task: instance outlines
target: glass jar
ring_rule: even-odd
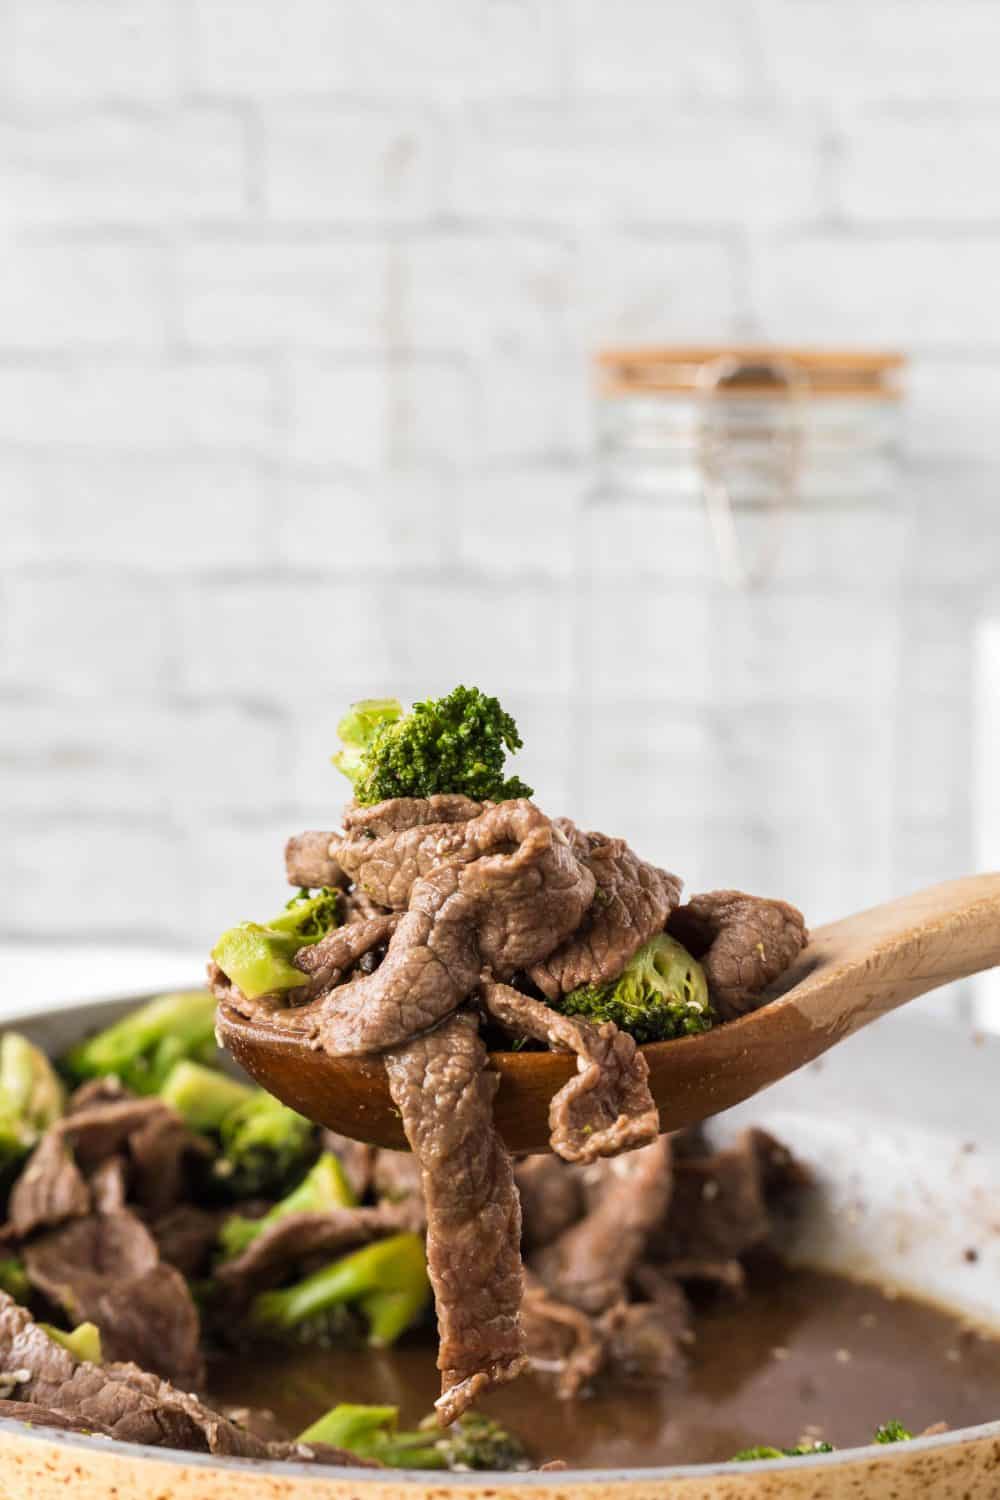
[[[688,891],[734,886],[795,900],[814,924],[888,897],[891,889],[895,700],[898,671],[901,517],[896,501],[899,356],[745,348],[617,351],[600,356],[598,478],[583,506],[575,580],[576,724],[572,807],[586,825],[619,833],[684,877]]]

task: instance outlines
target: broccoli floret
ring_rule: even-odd
[[[21,1034],[9,1030],[0,1039],[0,1170],[7,1169],[19,1162],[37,1142],[43,1132],[62,1115],[65,1104],[65,1091],[49,1060],[42,1051]]]
[[[341,1403],[300,1434],[298,1441],[332,1444],[366,1458],[375,1458],[388,1467],[408,1469],[489,1470],[524,1470],[529,1464],[522,1444],[493,1420],[475,1413],[467,1413],[443,1432],[432,1414],[417,1431],[399,1431],[397,1406],[370,1406]]]
[[[914,1435],[897,1420],[891,1420],[877,1427],[873,1441],[877,1444],[891,1444],[911,1440]]]
[[[0,1258],[0,1290],[6,1293],[20,1303],[26,1303],[30,1295],[30,1284],[24,1264],[16,1257]]]
[[[374,1243],[343,1257],[287,1288],[259,1293],[250,1306],[250,1325],[261,1335],[296,1341],[316,1341],[316,1331],[326,1329],[326,1314],[346,1306],[357,1308],[367,1324],[369,1345],[387,1348],[424,1312],[430,1297],[423,1242],[417,1233],[401,1233]]]
[[[60,1064],[74,1081],[112,1075],[139,1094],[156,1094],[177,1062],[186,1059],[210,1064],[217,1054],[214,1031],[215,1001],[204,989],[163,995],[130,1012],[118,1022],[69,1050]]]
[[[339,1158],[328,1152],[321,1155],[299,1185],[262,1217],[253,1220],[236,1214],[224,1222],[219,1235],[219,1244],[226,1258],[241,1254],[266,1228],[290,1214],[305,1212],[315,1213],[357,1206],[357,1199],[348,1182]]]
[[[77,1361],[101,1364],[103,1360],[100,1332],[97,1326],[90,1321],[77,1325],[71,1333],[44,1322],[39,1325],[51,1339],[69,1351]]]
[[[457,687],[444,698],[414,703],[411,712],[403,717],[397,700],[371,700],[355,705],[338,727],[346,748],[332,758],[353,783],[356,802],[369,805],[394,797],[426,797],[439,793],[462,793],[476,800],[501,800],[532,796],[532,790],[516,777],[504,778],[506,753],[521,749],[522,742],[514,721],[497,700],[475,688]]]
[[[254,1089],[229,1077],[220,1071],[184,1059],[174,1066],[159,1091],[159,1097],[177,1112],[193,1130],[205,1133],[217,1132],[226,1117],[236,1108],[254,1097]]]
[[[315,1131],[311,1123],[262,1089],[254,1089],[223,1116],[218,1127],[222,1153],[213,1166],[213,1175],[233,1197],[273,1196],[287,1190],[289,1182],[306,1168],[315,1153]]]
[[[639,948],[616,980],[582,986],[551,1003],[564,1014],[579,1015],[595,1023],[611,1022],[643,1044],[709,1031],[713,1022],[704,970],[679,943],[663,932]]]
[[[282,912],[267,924],[244,922],[224,932],[212,950],[212,957],[224,974],[250,999],[298,987],[306,983],[306,976],[291,962],[301,948],[317,942],[339,923],[339,894],[335,889],[321,888],[314,896],[304,889],[290,900]]]
[[[732,1457],[731,1462],[745,1462],[769,1460],[785,1457],[796,1457],[835,1452],[833,1445],[825,1442],[803,1442],[793,1447],[783,1448],[768,1446],[757,1446],[744,1449]]]

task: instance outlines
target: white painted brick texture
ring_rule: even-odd
[[[756,339],[899,345],[915,355],[903,436],[904,490],[916,524],[906,563],[895,864],[907,885],[970,865],[968,638],[997,580],[1000,551],[1000,172],[1000,8],[985,0],[708,0],[684,7],[653,0],[286,0],[10,0],[0,11],[0,812],[4,820],[0,936],[135,936],[202,943],[225,921],[266,910],[280,892],[280,843],[289,826],[333,817],[340,790],[327,758],[343,701],[365,692],[434,693],[466,678],[504,694],[520,719],[540,797],[563,808],[578,790],[571,607],[580,501],[596,482],[595,425],[588,357],[601,344]],[[634,724],[636,746],[621,750],[628,793],[605,792],[608,821],[665,846],[694,881],[781,880],[768,829],[737,806],[733,755],[701,710],[680,719],[657,706]],[[599,664],[627,682],[631,618],[645,621],[658,682],[696,705],[704,694],[697,593],[643,527],[624,535],[609,550]],[[669,786],[712,781],[728,798],[708,828],[661,807],[637,813],[632,789],[662,769]],[[802,633],[784,648],[800,683],[811,680],[810,597],[832,582],[802,554]],[[777,761],[787,817],[818,820],[791,733]],[[75,932],[55,931],[49,872],[72,851]],[[823,789],[836,789],[848,726],[833,717]],[[837,646],[843,661],[868,648],[860,609]],[[766,754],[766,719],[748,728],[747,755]],[[726,864],[741,817],[748,869]]]

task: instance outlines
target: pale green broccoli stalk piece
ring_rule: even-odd
[[[16,1257],[0,1258],[0,1290],[6,1293],[20,1303],[26,1303],[30,1295],[31,1286],[24,1264]]]
[[[833,1445],[825,1442],[803,1442],[793,1447],[783,1448],[762,1445],[744,1449],[732,1457],[731,1462],[747,1462],[778,1459],[784,1457],[800,1457],[835,1452]]]
[[[523,1445],[496,1422],[477,1413],[467,1413],[443,1432],[432,1414],[414,1431],[399,1431],[397,1406],[369,1406],[341,1403],[301,1433],[297,1441],[331,1444],[366,1458],[373,1458],[391,1468],[464,1471],[475,1470],[523,1470],[529,1466]]]
[[[426,797],[439,793],[461,793],[475,800],[502,800],[533,795],[531,789],[516,777],[504,778],[506,756],[523,745],[515,722],[495,698],[460,685],[444,698],[415,703],[410,713],[402,717],[397,700],[372,700],[356,705],[339,726],[346,748],[332,758],[352,781],[356,801],[367,806],[394,797]]]
[[[9,1030],[0,1037],[0,1170],[16,1164],[28,1153],[48,1127],[61,1117],[65,1106],[65,1090],[46,1055],[23,1035]]]
[[[877,1444],[890,1444],[912,1440],[913,1433],[897,1420],[891,1420],[877,1427],[873,1440]]]
[[[335,1154],[327,1152],[321,1155],[301,1182],[266,1214],[257,1220],[235,1215],[224,1222],[219,1234],[219,1243],[225,1257],[230,1258],[243,1252],[265,1229],[291,1214],[304,1212],[317,1213],[357,1206],[357,1199],[347,1180],[342,1164]]]
[[[177,1062],[186,1059],[210,1064],[217,1054],[214,1031],[215,1001],[209,992],[199,990],[164,994],[130,1012],[118,1022],[70,1049],[61,1060],[61,1067],[76,1083],[93,1077],[114,1076],[138,1094],[156,1094]]]
[[[235,1109],[253,1098],[256,1090],[231,1078],[222,1072],[188,1060],[184,1060],[174,1065],[159,1091],[159,1097],[179,1114],[191,1129],[204,1133],[212,1133],[218,1131],[224,1119]]]
[[[222,1153],[213,1165],[213,1175],[233,1197],[273,1196],[286,1190],[289,1182],[308,1167],[315,1153],[315,1132],[312,1124],[262,1089],[252,1089],[248,1097],[227,1112],[218,1126]]]
[[[554,1008],[568,1015],[578,1015],[594,1023],[611,1022],[641,1043],[656,1042],[708,1031],[713,1023],[706,978],[701,965],[673,938],[662,932],[638,949],[617,979],[608,982],[584,985],[551,1002]]]
[[[301,1337],[311,1341],[313,1328],[323,1325],[326,1314],[348,1305],[358,1308],[368,1327],[368,1343],[375,1347],[388,1347],[423,1314],[430,1297],[423,1242],[417,1233],[401,1233],[367,1246],[340,1259],[287,1288],[261,1293],[251,1303],[249,1320],[258,1333],[278,1338]]]
[[[250,999],[299,987],[306,982],[306,975],[291,962],[302,947],[316,943],[339,923],[339,892],[331,888],[322,888],[314,895],[302,890],[288,902],[282,913],[266,924],[245,922],[224,932],[212,950],[212,958],[225,975]]]
[[[38,1324],[51,1339],[69,1351],[77,1361],[101,1364],[103,1360],[100,1331],[93,1322],[85,1322],[77,1325],[71,1333],[46,1323]]]
[[[378,730],[403,718],[402,704],[395,698],[361,700],[354,703],[338,724],[337,733],[344,747],[331,757],[333,764],[355,785],[365,773],[367,753]]]

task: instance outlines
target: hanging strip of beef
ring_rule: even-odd
[[[594,875],[595,898],[579,928],[547,957],[529,969],[530,978],[550,1000],[585,984],[615,980],[637,949],[663,929],[668,916],[680,899],[681,882],[677,877],[639,859],[623,840],[579,831],[569,820],[561,819],[557,823],[569,839],[579,860]]]
[[[787,969],[809,941],[802,913],[784,901],[759,898],[727,889],[696,896],[672,913],[666,928],[704,967],[713,1007],[721,1020],[731,1020],[757,1007],[762,993]]]
[[[568,1162],[588,1162],[645,1145],[657,1137],[660,1119],[648,1087],[648,1066],[634,1039],[607,1022],[599,1027],[574,1016],[564,1016],[546,1005],[484,975],[480,993],[490,1015],[511,1032],[545,1042],[551,1049],[576,1053],[578,1073],[552,1098],[549,1114],[551,1148]]]
[[[428,1267],[436,1298],[440,1343],[438,1361],[443,1388],[436,1408],[441,1426],[452,1422],[490,1386],[515,1378],[526,1365],[524,1333],[520,1316],[523,1287],[520,1253],[520,1207],[510,1158],[492,1124],[492,1106],[499,1078],[486,1067],[487,1059],[475,1015],[463,1010],[433,1031],[386,1055],[390,1091],[421,1169],[428,1217],[427,1244]]]

